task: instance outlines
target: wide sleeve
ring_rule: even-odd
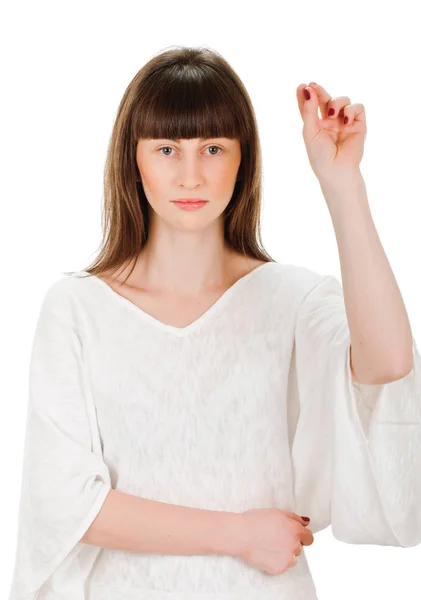
[[[331,524],[334,537],[342,542],[410,547],[421,544],[421,361],[416,342],[413,337],[413,369],[404,378],[376,386],[353,382],[350,363],[350,336],[341,284],[334,276],[322,276],[301,303],[296,315],[294,342],[288,388],[288,421],[296,512],[311,517],[310,529],[315,533]]]
[[[50,286],[44,297],[35,330],[29,369],[29,396],[27,408],[25,442],[14,572],[9,600],[35,600],[46,587],[50,590],[61,590],[60,599],[84,600],[84,569],[90,569],[100,548],[78,542],[97,515],[111,487],[109,471],[102,458],[100,440],[96,425],[95,410],[87,381],[81,337],[70,316],[71,312],[65,306],[69,301],[69,294],[62,279]]]

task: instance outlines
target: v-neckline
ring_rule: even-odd
[[[101,278],[95,275],[91,275],[86,271],[80,271],[76,274],[88,275],[93,280],[110,293],[116,300],[124,305],[142,318],[164,331],[174,334],[179,337],[184,336],[196,330],[217,313],[234,293],[237,290],[258,273],[271,264],[277,264],[276,261],[270,261],[259,265],[238,279],[217,298],[215,302],[198,317],[185,326],[180,327],[165,323],[144,310],[127,298],[118,293],[107,283]]]

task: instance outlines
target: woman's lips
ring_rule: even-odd
[[[174,201],[174,204],[181,208],[185,210],[194,210],[199,208],[207,204],[207,201]]]

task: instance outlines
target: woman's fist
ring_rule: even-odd
[[[296,566],[296,557],[301,553],[303,545],[311,545],[314,540],[312,532],[306,528],[307,523],[298,515],[294,513],[275,508],[252,509],[242,513],[243,518],[244,536],[245,542],[239,557],[251,566],[256,567],[269,574],[280,574],[290,567]]]

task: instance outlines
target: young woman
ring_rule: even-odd
[[[260,244],[261,156],[255,115],[247,92],[236,73],[218,53],[202,48],[182,48],[159,53],[137,73],[124,94],[115,120],[106,166],[103,246],[95,263],[84,270],[68,273],[46,291],[36,328],[30,368],[30,390],[15,570],[10,600],[200,600],[224,600],[316,599],[316,591],[302,547],[314,543],[313,534],[331,524],[334,537],[347,543],[412,546],[421,542],[421,497],[420,358],[399,292],[372,222],[359,169],[365,132],[364,109],[346,97],[332,98],[319,84],[299,85],[297,95],[311,167],[321,183],[337,235],[344,289],[335,277],[273,260]]]

